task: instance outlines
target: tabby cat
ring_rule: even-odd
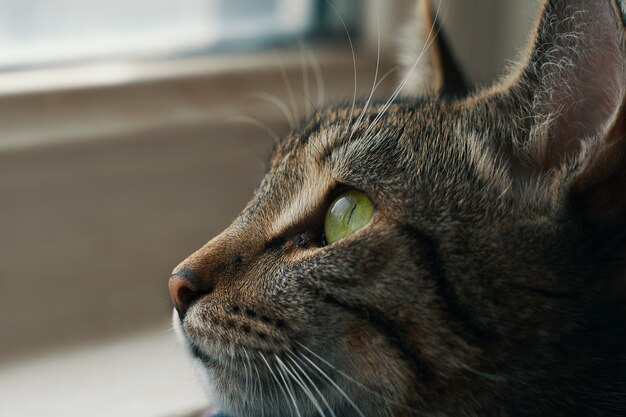
[[[413,97],[326,107],[276,145],[269,170],[253,198],[233,224],[174,269],[168,285],[176,308],[174,323],[204,373],[209,390],[221,412],[233,417],[518,416],[626,416],[626,59],[625,4],[618,0],[545,0],[522,63],[496,86],[473,92],[461,89],[463,82],[433,20],[424,25],[427,48],[416,48],[431,77],[412,76],[413,62],[400,86],[421,91]],[[432,11],[424,1],[419,8]]]

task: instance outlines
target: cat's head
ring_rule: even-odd
[[[269,170],[252,200],[230,227],[178,265],[169,283],[177,311],[173,319],[202,369],[218,406],[234,416],[272,416],[545,415],[572,415],[579,407],[609,411],[625,404],[620,341],[626,326],[615,320],[622,312],[625,256],[626,184],[626,69],[623,10],[614,0],[547,0],[520,67],[497,86],[458,97],[440,94],[460,72],[443,67],[453,61],[434,47],[425,59],[434,77],[430,83],[414,82],[427,93],[416,97],[325,108],[277,145]]]

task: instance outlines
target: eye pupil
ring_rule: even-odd
[[[355,190],[350,190],[339,195],[330,206],[326,216],[325,225],[325,234],[327,242],[331,243],[344,238],[354,233],[368,224],[372,218],[374,209],[372,202],[366,195],[359,191]]]
[[[356,210],[356,205],[355,203],[352,207],[352,210],[350,210],[350,214],[348,214],[348,220],[346,220],[346,223],[349,224],[352,220],[352,215],[354,214],[354,210]]]

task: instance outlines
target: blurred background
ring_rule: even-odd
[[[167,279],[174,266],[230,223],[247,201],[263,174],[273,141],[324,101],[351,100],[355,85],[350,40],[355,47],[358,96],[369,95],[374,75],[378,37],[381,45],[381,74],[392,71],[376,91],[377,97],[389,97],[399,80],[394,68],[399,30],[406,22],[413,0],[0,0],[0,416],[191,416],[208,405],[171,330]],[[493,83],[522,47],[535,16],[538,0],[441,0],[440,15],[453,47],[471,79],[480,86]]]

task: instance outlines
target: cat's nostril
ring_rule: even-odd
[[[189,280],[179,275],[174,275],[169,278],[168,287],[171,299],[179,315],[182,319],[193,302],[202,296],[211,292],[210,289],[199,289]]]

